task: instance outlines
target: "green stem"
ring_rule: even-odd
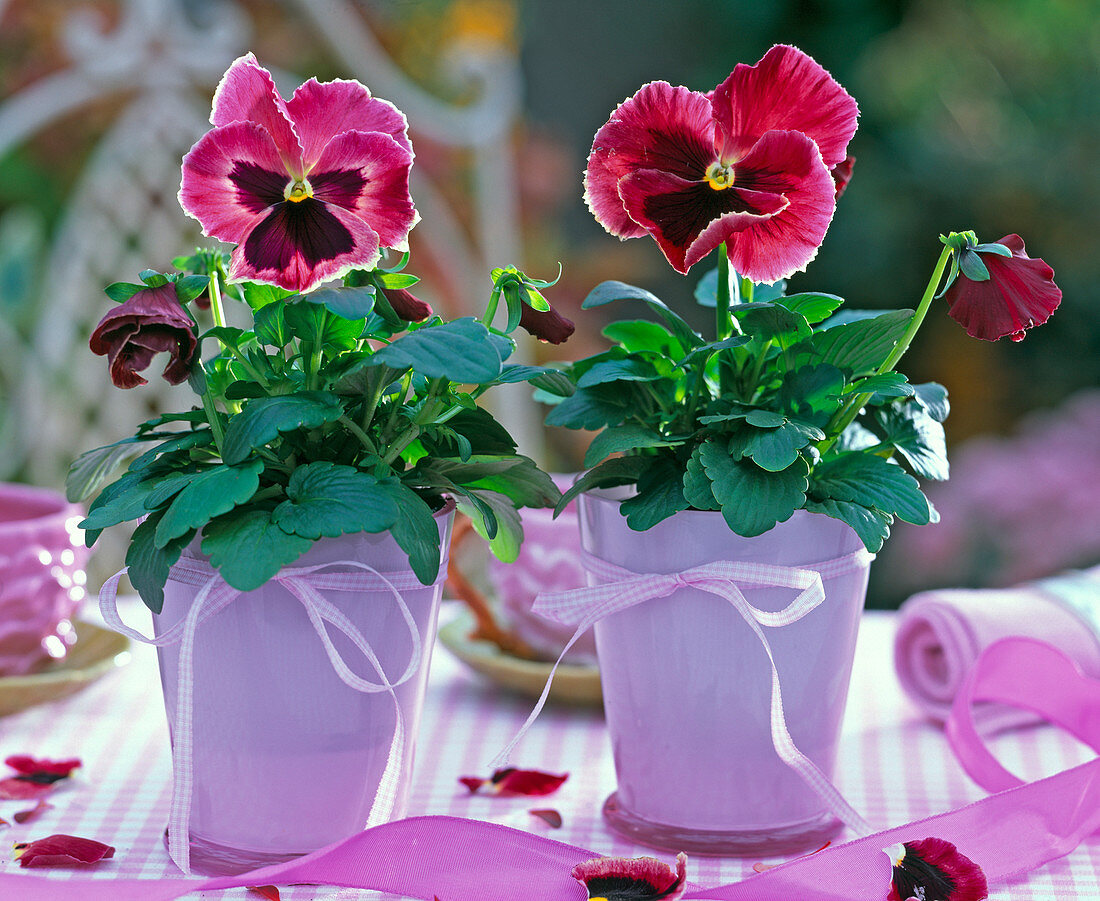
[[[377,450],[373,442],[364,430],[357,424],[344,414],[337,420],[344,425],[352,434],[356,436],[367,451],[372,454],[377,454]]]
[[[209,279],[208,296],[210,300],[212,317],[216,327],[224,327],[226,323],[219,283],[221,271],[220,262],[209,268]]]
[[[497,310],[501,293],[501,288],[495,287],[492,293],[485,312],[481,318],[481,322],[488,327],[491,326]]]
[[[924,320],[952,254],[952,248],[946,245],[936,265],[919,304],[906,330],[891,352],[875,372],[876,376],[891,372],[907,350]],[[835,414],[826,428],[827,439],[817,446],[823,455],[832,447],[843,432],[855,419],[863,407],[873,395],[872,393],[861,393],[852,396]]]
[[[725,244],[723,243],[718,246],[717,275],[716,322],[716,340],[720,341],[730,336],[733,330],[732,317],[729,309],[730,303],[730,293],[729,262]]]
[[[328,314],[327,309],[321,306],[316,343],[311,341],[308,374],[308,385],[311,391],[317,389],[319,372],[322,360],[324,332]]]
[[[414,422],[407,431],[396,439],[382,459],[383,464],[388,465],[392,464],[400,455],[420,434],[420,426]]]
[[[205,412],[210,425],[214,440],[219,456],[223,456],[224,431],[212,397],[208,389],[205,389],[201,395]]]
[[[372,391],[365,407],[362,419],[362,428],[364,432],[369,428],[385,387],[384,380],[380,378],[376,387]]]
[[[701,365],[697,368],[695,382],[691,390],[691,395],[687,412],[687,429],[692,429],[694,426],[694,419],[698,405],[701,399],[702,389],[705,383],[705,366]]]

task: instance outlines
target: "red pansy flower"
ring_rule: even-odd
[[[4,760],[8,766],[17,771],[18,775],[0,780],[0,800],[22,800],[38,798],[53,791],[57,783],[69,778],[72,772],[82,765],[81,760],[76,758],[56,761],[45,759],[37,759],[27,755],[13,755]]]
[[[651,234],[675,270],[684,273],[723,242],[737,272],[757,282],[774,282],[802,269],[815,256],[835,210],[835,199],[846,172],[842,168],[835,183],[831,171],[845,163],[847,145],[856,130],[857,103],[818,63],[796,48],[777,44],[754,67],[741,64],[709,95],[659,82],[650,83],[620,105],[596,135],[585,176],[585,198],[595,217],[609,232],[624,239]]]
[[[960,255],[974,254],[988,273],[988,279],[973,280],[962,266],[957,277],[943,294],[949,305],[949,315],[966,328],[970,336],[992,341],[1007,336],[1014,341],[1022,340],[1027,329],[1045,322],[1059,305],[1062,297],[1060,289],[1053,282],[1053,269],[1041,259],[1028,257],[1022,239],[1017,234],[1010,234],[995,242],[1011,250],[1011,257],[992,252],[982,252],[977,246],[959,250]]]
[[[911,897],[951,901],[981,901],[989,896],[987,882],[981,869],[972,861],[960,853],[952,843],[937,838],[926,839],[898,844],[884,850],[893,864],[891,883],[888,901],[908,901]]]
[[[567,780],[568,774],[556,775],[536,770],[523,770],[511,767],[496,770],[489,779],[474,777],[460,777],[459,781],[468,788],[471,794],[478,793],[505,797],[514,796],[540,796],[552,794]]]
[[[13,859],[17,859],[21,867],[67,867],[92,864],[114,857],[115,848],[97,841],[63,834],[55,834],[42,839],[26,843],[17,843],[13,845]]]
[[[652,899],[663,899],[673,901],[682,897],[686,888],[686,855],[682,852],[677,855],[677,865],[675,870],[655,858],[647,857],[632,859],[607,857],[590,860],[575,866],[572,871],[572,876],[584,885],[591,899],[599,898],[608,901],[648,901]]]
[[[137,373],[148,367],[157,353],[168,352],[169,360],[162,376],[171,384],[180,384],[189,377],[198,349],[198,342],[193,321],[177,298],[175,285],[170,283],[156,288],[144,288],[108,312],[97,325],[90,338],[90,347],[95,354],[108,356],[112,382],[119,388],[131,388],[147,384],[147,380]]]
[[[231,256],[229,277],[273,284],[303,293],[354,268],[373,269],[383,246],[405,250],[409,231],[420,218],[409,195],[408,180],[413,157],[404,115],[393,105],[375,97],[358,81],[306,82],[287,101],[280,96],[271,77],[250,52],[234,62],[224,76],[214,96],[211,121],[215,127],[198,141],[184,159],[179,199],[183,210],[202,224],[204,234],[237,245]]]

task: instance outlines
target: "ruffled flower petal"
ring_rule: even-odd
[[[386,134],[395,139],[404,150],[411,151],[411,145],[407,133],[408,124],[405,115],[390,102],[374,97],[364,85],[355,80],[336,80],[323,83],[311,78],[299,87],[286,104],[287,111],[301,140],[307,169],[313,169],[322,152],[333,136],[351,131]]]
[[[833,167],[830,171],[834,181],[836,198],[839,199],[846,189],[852,175],[855,160],[855,156],[849,154],[845,159]]]
[[[409,232],[420,219],[409,193],[409,175],[413,159],[413,154],[388,135],[377,133],[347,132],[336,136],[327,144],[309,177],[316,199],[348,209],[365,220],[378,235],[382,246],[403,250],[407,249]]]
[[[987,252],[979,254],[991,277],[985,281],[972,281],[961,272],[944,294],[949,306],[949,315],[966,328],[968,335],[991,341],[1007,336],[1014,341],[1023,340],[1027,329],[1045,322],[1060,304],[1062,293],[1053,280],[1054,270],[1041,259],[1028,257],[1022,239],[1017,234],[1010,234],[997,241],[1012,252],[1011,258]]]
[[[600,898],[609,901],[647,901],[651,899],[663,899],[673,901],[682,897],[686,889],[686,868],[687,856],[682,852],[677,855],[677,865],[675,870],[659,860],[649,857],[633,859],[607,857],[590,860],[575,866],[572,871],[573,878],[584,885],[591,899]]]
[[[21,867],[68,867],[94,864],[114,856],[115,848],[97,841],[63,834],[56,834],[31,842],[13,844],[13,859],[17,859]]]
[[[232,252],[229,271],[230,278],[273,284],[288,290],[305,293],[324,281],[338,277],[355,268],[373,268],[381,256],[378,236],[361,218],[339,207],[312,198],[299,202],[285,201],[275,205],[253,229],[244,243],[238,245]]]
[[[177,197],[184,211],[203,225],[203,234],[229,243],[240,244],[270,207],[284,201],[284,190],[291,180],[268,133],[259,125],[249,122],[237,122],[210,131],[197,142],[183,159],[181,188]]]
[[[619,193],[620,180],[638,170],[655,170],[689,180],[701,180],[715,158],[713,150],[713,127],[710,104],[705,96],[683,87],[674,87],[662,80],[646,85],[619,106],[608,121],[595,135],[585,177],[585,200],[596,219],[611,233],[622,238],[637,237],[645,233],[643,224],[632,218]]]
[[[304,173],[302,145],[296,132],[285,102],[279,93],[269,72],[258,64],[255,56],[250,52],[234,61],[224,75],[214,94],[210,121],[215,126],[221,127],[236,122],[251,122],[263,128],[270,136],[287,171],[296,174]]]
[[[817,144],[827,167],[835,166],[845,159],[847,145],[856,131],[858,114],[857,103],[823,67],[802,51],[788,45],[776,45],[754,66],[738,64],[730,75],[714,92],[713,105],[716,128],[716,149],[723,162],[733,162],[743,158],[764,134],[773,130],[792,130],[802,132]]]
[[[814,143],[802,133],[772,131],[759,140],[738,165],[736,184],[755,191],[774,193],[783,197],[788,203],[775,215],[752,223],[727,239],[729,258],[737,271],[756,282],[769,283],[784,279],[805,268],[816,255],[831,222],[836,203],[835,184]],[[693,265],[701,256],[689,255],[688,265]]]
[[[959,852],[954,844],[938,838],[927,839],[895,845],[884,850],[891,860],[893,866],[888,901],[907,901],[912,897],[941,901],[983,901],[988,895],[987,881],[980,867]]]
[[[567,779],[569,774],[557,775],[535,770],[526,770],[510,767],[496,770],[489,779],[474,777],[460,777],[459,781],[468,788],[471,794],[477,793],[504,797],[517,796],[544,796],[554,793]]]

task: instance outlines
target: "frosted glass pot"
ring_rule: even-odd
[[[815,848],[839,831],[840,825],[806,783],[775,754],[769,726],[771,671],[764,650],[749,626],[726,600],[695,588],[682,587],[669,597],[647,601],[607,617],[595,626],[604,700],[619,789],[606,800],[603,815],[613,828],[640,842],[659,848],[720,855],[782,855]],[[673,573],[714,561],[746,561],[805,567],[854,553],[863,545],[851,528],[835,519],[802,511],[763,535],[747,539],[731,532],[719,512],[684,511],[641,533],[630,530],[615,498],[597,493],[580,496],[581,543],[590,554],[635,572]],[[826,600],[801,620],[783,627],[765,629],[779,670],[788,727],[797,746],[827,774],[832,776],[867,582],[867,562],[824,581]],[[764,611],[778,611],[795,599],[795,589],[741,586],[748,603]]]
[[[301,603],[276,582],[245,594],[197,628],[194,658],[193,792],[189,836],[192,869],[202,873],[231,874],[293,858],[363,830],[388,758],[396,717],[393,699],[387,692],[363,693],[350,688],[338,677]],[[409,663],[412,647],[411,632],[391,592],[324,591],[325,597],[348,616],[374,650],[390,680],[396,682]],[[395,690],[407,728],[393,820],[405,815],[412,765],[442,590],[442,583],[401,593],[415,621],[422,648],[418,672]],[[300,568],[349,559],[368,565],[384,574],[409,570],[407,557],[389,534],[358,534],[321,539],[293,565]],[[162,613],[152,618],[158,636],[185,616],[200,588],[169,578]],[[180,645],[157,648],[168,721],[175,722]],[[344,635],[330,629],[333,642],[356,675],[377,682],[378,674]],[[453,505],[436,516],[444,550],[441,572],[446,570]],[[199,556],[196,544],[184,552]]]

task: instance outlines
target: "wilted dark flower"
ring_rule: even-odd
[[[171,384],[179,384],[188,378],[198,351],[198,342],[193,321],[177,298],[175,286],[170,283],[159,287],[142,289],[106,314],[92,333],[89,345],[94,353],[108,356],[111,379],[118,388],[131,388],[148,383],[138,372],[147,369],[157,352],[168,352],[171,358],[162,375]]]

